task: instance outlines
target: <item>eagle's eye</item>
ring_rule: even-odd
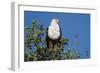
[[[56,22],[59,23],[59,19],[55,19]]]

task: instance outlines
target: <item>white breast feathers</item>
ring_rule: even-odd
[[[52,40],[59,38],[60,36],[60,30],[59,25],[55,24],[57,25],[50,25],[48,29],[48,34],[49,38],[54,39]]]

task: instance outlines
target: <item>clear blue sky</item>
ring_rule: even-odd
[[[60,20],[60,25],[62,32],[62,36],[68,38],[69,40],[69,42],[64,49],[64,50],[68,50],[66,49],[71,48],[80,52],[81,56],[79,57],[82,59],[86,58],[90,58],[90,14],[73,13],[69,13],[53,12],[41,12],[37,11],[39,12],[35,11],[24,11],[24,25],[27,26],[31,26],[32,22],[33,19],[38,20],[42,25],[43,23],[43,26],[47,28],[50,24],[51,20],[54,18],[56,18]],[[73,44],[73,41],[79,42],[80,43],[76,46]],[[75,36],[77,36],[76,40],[75,37]]]

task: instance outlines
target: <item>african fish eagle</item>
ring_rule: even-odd
[[[51,23],[47,29],[46,39],[47,47],[48,48],[52,48],[53,49],[55,45],[59,43],[62,35],[60,26],[59,25],[59,20],[57,19],[52,19]]]

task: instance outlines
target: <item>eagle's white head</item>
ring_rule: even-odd
[[[48,29],[48,34],[49,38],[53,39],[54,40],[59,38],[60,37],[60,33],[59,20],[57,19],[52,19],[51,24]]]
[[[59,25],[59,20],[57,19],[52,19],[51,24],[52,25]]]

